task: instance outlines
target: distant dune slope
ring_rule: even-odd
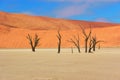
[[[62,47],[70,47],[74,45],[66,41],[68,40],[74,35],[78,34],[78,33],[80,34],[81,44],[82,48],[84,45],[84,40],[80,27],[80,25],[84,27],[85,27],[87,33],[89,30],[90,25],[92,28],[92,33],[93,37],[95,34],[99,40],[103,40],[106,42],[102,43],[101,42],[101,46],[106,47],[120,47],[120,24],[107,23],[97,22],[90,22],[86,21],[72,20],[59,19],[46,17],[38,16],[33,16],[22,14],[14,14],[2,12],[0,12],[0,48],[30,48],[29,44],[26,38],[26,37],[27,34],[31,34],[33,36],[34,34],[38,34],[41,38],[40,42],[40,46],[38,47],[47,48],[53,48],[57,47],[57,39],[56,37],[58,28],[59,29],[61,29],[62,39]]]

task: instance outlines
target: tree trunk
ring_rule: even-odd
[[[71,51],[73,54],[73,47],[71,47]]]
[[[87,53],[87,40],[85,40],[85,53]]]
[[[35,46],[34,48],[33,44],[31,44],[32,51],[35,52]]]
[[[91,53],[91,49],[93,48],[89,48],[89,53]]]
[[[95,51],[96,46],[94,44],[93,47],[93,51]]]
[[[78,46],[78,51],[80,54],[80,48]]]
[[[101,48],[99,43],[98,49],[100,49]]]
[[[61,45],[61,39],[58,44],[58,53],[60,53]]]
[[[80,48],[78,48],[78,52],[80,53]]]
[[[95,51],[95,47],[93,47],[93,51]]]
[[[60,46],[58,46],[58,53],[60,53]]]
[[[32,46],[32,51],[35,52],[35,48],[33,47]]]

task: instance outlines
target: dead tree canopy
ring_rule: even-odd
[[[76,47],[77,48],[79,53],[80,53],[80,41],[79,34],[76,36],[72,36],[74,37],[67,41],[73,43]]]
[[[90,36],[89,49],[89,53],[93,52],[92,51],[92,48],[94,52],[96,48],[96,46],[97,44],[104,41],[98,40],[97,40],[96,36],[95,36],[91,38],[91,36]]]
[[[39,38],[37,34],[36,33],[34,38],[32,38],[32,37],[29,33],[26,37],[29,41],[29,43],[31,46],[33,52],[35,52],[35,48],[38,46],[40,38]]]
[[[62,37],[60,33],[60,30],[57,31],[58,35],[57,33],[58,43],[58,53],[60,53],[61,47],[61,41]]]
[[[85,28],[83,28],[80,24],[81,29],[85,39],[85,53],[87,53],[88,47],[88,41],[91,35],[91,31],[92,33],[91,28],[91,27],[90,25],[90,30],[88,34],[86,33]]]
[[[101,40],[97,40],[96,36],[95,36],[93,37],[92,37],[93,49],[94,52],[96,48],[96,45],[101,42],[105,42]]]

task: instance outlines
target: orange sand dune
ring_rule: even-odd
[[[44,30],[49,30],[58,29],[60,28],[65,30],[72,29],[72,30],[75,29],[80,29],[80,26],[78,25],[81,25],[85,27],[90,27],[88,26],[92,25],[92,27],[97,28],[95,27],[99,27],[103,28],[101,27],[113,26],[117,26],[119,25],[120,27],[120,24],[107,23],[95,22],[80,21],[78,20],[71,20],[59,19],[46,17],[38,16],[31,16],[23,14],[13,14],[2,12],[0,12],[0,24],[3,25],[8,26],[6,27],[19,28],[24,28],[22,29],[26,28],[29,29],[33,29],[37,30],[35,29],[39,30],[37,29]]]
[[[92,34],[93,36],[96,35],[98,39],[98,40],[102,40],[106,42],[102,43],[101,42],[101,46],[106,47],[120,47],[120,24],[107,23],[95,22],[79,21],[71,20],[57,19],[45,17],[33,16],[26,15],[20,14],[13,14],[2,12],[0,12],[0,48],[30,48],[30,46],[27,39],[26,38],[27,34],[32,34],[30,35],[34,36],[34,34],[38,34],[40,37],[41,38],[40,43],[40,48],[56,48],[57,46],[57,39],[56,34],[57,36],[57,30],[60,29],[61,29],[62,39],[62,47],[69,47],[73,46],[73,47],[75,46],[67,41],[68,40],[73,37],[73,35],[79,34],[80,36],[80,42],[82,47],[84,47],[84,38],[83,36],[79,25],[81,25],[86,28],[87,33],[89,31],[89,27],[91,24],[92,28]]]

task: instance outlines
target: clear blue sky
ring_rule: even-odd
[[[120,0],[0,0],[0,11],[2,11],[14,13],[20,13],[32,15],[42,16],[46,16],[58,18],[72,19],[77,20],[81,20],[94,21],[109,22],[120,23]]]

